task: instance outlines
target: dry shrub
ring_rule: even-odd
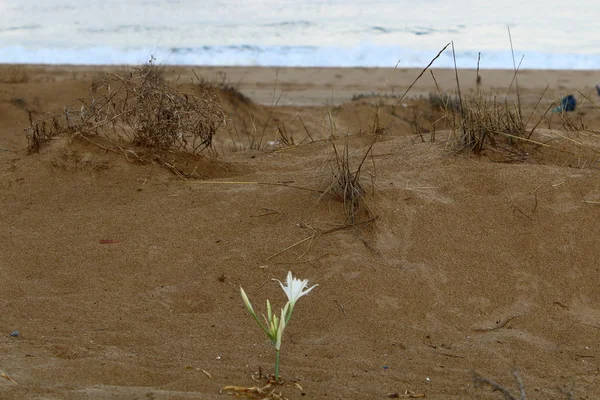
[[[159,84],[165,84],[165,67],[160,65],[154,64],[156,59],[152,56],[148,63],[138,68],[134,68],[133,71],[129,71],[128,75],[137,74],[143,77],[147,80]]]
[[[153,66],[146,66],[125,76],[115,74],[109,75],[103,84],[98,88],[90,103],[82,107],[81,112],[84,132],[94,134],[106,134],[109,129],[116,133],[121,133],[137,146],[161,150],[184,150],[195,154],[211,145],[214,136],[224,117],[220,104],[211,90],[205,87],[200,96],[196,96],[182,93],[165,83],[160,74]]]
[[[39,144],[54,136],[66,133],[79,135],[88,138],[100,136],[113,142],[125,141],[142,148],[159,151],[183,151],[195,154],[210,146],[219,126],[224,122],[224,114],[215,93],[205,86],[199,95],[185,94],[168,85],[162,77],[162,70],[150,63],[125,74],[107,74],[102,81],[93,84],[89,100],[82,100],[82,105],[78,108],[66,106],[61,114],[46,115],[39,120],[31,121],[27,131],[30,151],[39,151]],[[51,130],[45,129],[49,120],[53,121]],[[40,141],[40,136],[46,140]]]

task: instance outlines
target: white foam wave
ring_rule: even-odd
[[[197,48],[160,48],[144,47],[129,49],[119,49],[108,46],[77,48],[31,48],[20,46],[11,46],[0,48],[0,63],[23,64],[117,65],[138,65],[147,62],[152,54],[159,64],[172,65],[241,66],[271,66],[328,67],[393,67],[399,62],[399,67],[425,67],[438,51],[421,51],[392,46],[378,46],[367,42],[356,46],[341,47],[287,46],[208,46]],[[580,54],[556,54],[536,52],[525,52],[520,69],[550,69],[585,70],[600,69],[600,55]],[[482,51],[480,67],[484,69],[512,69],[513,63],[510,51]],[[478,52],[457,52],[457,67],[462,68],[476,68]],[[447,50],[433,65],[439,68],[450,68],[454,66],[451,52]],[[521,58],[522,53],[516,53],[517,61]]]

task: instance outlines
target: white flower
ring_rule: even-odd
[[[301,280],[293,277],[291,272],[288,272],[285,287],[281,281],[277,280],[288,298],[290,305],[290,309],[294,309],[293,308],[296,302],[299,298],[307,294],[314,288],[319,285],[317,283],[311,287],[307,289],[308,283],[308,279]]]
[[[240,286],[240,294],[245,305],[249,312],[274,345],[276,350],[275,373],[275,380],[279,381],[280,350],[284,331],[292,315],[294,306],[297,300],[301,297],[309,293],[317,284],[307,289],[308,284],[308,280],[301,280],[293,277],[291,272],[288,272],[285,286],[281,281],[277,280],[288,297],[288,301],[282,309],[280,316],[273,312],[271,304],[269,300],[266,301],[267,309],[267,316],[263,316],[264,320],[264,324],[259,320],[245,291]]]

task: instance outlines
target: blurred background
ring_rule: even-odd
[[[423,0],[415,1],[369,0],[272,0],[268,1],[248,0],[101,0],[76,1],[72,0],[0,0],[0,63],[95,64],[138,64],[146,62],[152,53],[159,63],[186,65],[380,67],[420,67],[427,64],[447,42],[454,40],[458,67],[475,69],[481,51],[481,68],[513,69],[508,29],[510,25],[517,63],[525,54],[521,69],[600,69],[600,8],[594,0],[567,2],[563,0],[530,1],[516,0],[489,2],[465,0]],[[436,67],[453,67],[453,61],[450,51],[436,61]]]

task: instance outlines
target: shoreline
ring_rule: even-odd
[[[155,65],[162,68],[178,70],[183,69],[194,69],[196,68],[210,70],[224,69],[231,70],[345,70],[363,70],[386,71],[422,71],[426,65],[419,67],[383,67],[375,66],[371,67],[359,66],[284,66],[234,65],[210,65],[164,64],[156,63]],[[80,70],[95,70],[131,68],[140,67],[146,65],[145,63],[137,64],[66,64],[44,63],[10,63],[0,62],[0,69],[9,67],[42,68],[49,71],[54,70],[60,71],[65,69]],[[522,68],[517,71],[520,74],[531,72],[563,73],[572,74],[598,74],[600,77],[600,69],[567,69],[545,68]],[[489,72],[494,73],[509,73],[514,74],[514,68],[482,68],[478,70],[483,73]],[[455,71],[454,67],[436,67],[434,63],[429,69],[440,71]],[[476,72],[477,68],[467,67],[457,67],[456,69],[460,71],[469,71]]]
[[[311,106],[338,105],[351,101],[354,95],[376,94],[401,95],[424,69],[419,68],[313,67],[249,67],[181,66],[159,65],[163,69],[166,79],[183,83],[197,82],[196,75],[211,83],[221,83],[235,87],[255,102],[266,105],[273,105],[274,93],[284,92],[278,105]],[[547,99],[556,99],[568,94],[575,94],[579,91],[588,96],[597,96],[595,87],[600,81],[600,70],[524,70],[517,73],[520,95],[533,99],[540,96],[547,87],[546,95]],[[131,65],[85,65],[0,64],[0,82],[10,83],[10,73],[24,76],[16,80],[39,82],[98,79],[102,73],[120,71],[137,66]],[[454,69],[431,67],[415,84],[408,94],[408,98],[426,96],[438,90],[449,93],[456,92],[456,77]],[[513,81],[514,70],[484,69],[479,71],[482,81],[481,89],[486,93],[507,93]],[[461,90],[465,93],[476,90],[476,69],[458,69]],[[432,72],[437,83],[432,79]]]

